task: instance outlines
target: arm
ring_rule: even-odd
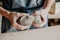
[[[0,13],[1,15],[7,17],[5,18],[9,18],[9,16],[10,12],[1,7],[0,8]]]
[[[13,21],[13,16],[14,14],[12,12],[8,11],[1,7],[0,8],[0,14],[8,19],[11,23],[12,25]]]
[[[9,19],[10,23],[11,21],[11,27],[12,25],[15,29],[19,30],[23,30],[27,28],[29,27],[27,26],[23,26],[17,23],[16,21],[19,17],[25,15],[29,15],[25,13],[22,13],[10,12],[1,7],[0,8],[0,14],[4,16],[8,19]]]
[[[44,19],[44,23],[41,24],[42,27],[45,23],[46,25],[48,15],[49,9],[50,11],[51,5],[56,1],[54,0],[48,0],[48,3],[44,5],[46,5],[45,9],[40,10],[42,11],[41,14]]]
[[[1,7],[0,8],[0,14],[4,16],[11,22],[11,26],[14,28],[18,30],[23,30],[28,28],[30,26],[23,26],[17,23],[16,21],[19,17],[25,15],[29,15],[25,13],[22,13],[10,12]]]
[[[38,11],[36,11],[36,15],[37,13],[41,15],[43,19],[41,24],[40,25],[35,23],[32,24],[37,28],[42,27],[46,24],[47,24],[47,21],[48,13],[52,4],[53,4],[55,0],[48,0],[44,1],[48,3],[45,3],[44,7],[43,5],[44,8]]]

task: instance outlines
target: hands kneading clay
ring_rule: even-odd
[[[4,16],[11,22],[11,26],[15,27],[17,30],[21,25],[21,30],[28,29],[29,29],[32,24],[32,23],[36,23],[40,25],[41,23],[41,19],[40,15],[36,13],[36,15],[28,15],[25,13],[13,12],[8,11],[2,8],[0,10],[0,14]],[[19,24],[20,24],[20,25],[19,26]]]
[[[17,22],[21,25],[26,26],[30,26],[34,20],[35,17],[31,15],[29,16],[30,15],[25,15],[23,16],[19,18],[18,18]]]
[[[36,16],[32,15],[28,15],[25,13],[13,12],[8,11],[2,8],[0,8],[0,13],[8,19],[9,19],[10,23],[11,21],[11,26],[15,26],[14,23],[16,23],[16,22],[21,25],[23,26],[23,28],[27,28],[28,27],[29,28],[32,24],[34,22],[40,25],[41,23],[41,18],[39,14],[34,15]],[[25,14],[24,15],[24,16],[21,15]],[[17,17],[18,16],[20,17]],[[27,27],[25,27],[25,26],[26,26]]]
[[[28,26],[32,26],[30,25],[34,22],[40,25],[41,23],[41,18],[39,14],[38,14],[34,16],[32,15],[25,15],[19,18],[18,17],[17,23],[21,24],[19,25]]]

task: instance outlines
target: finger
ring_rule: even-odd
[[[28,15],[30,14],[22,13],[17,13],[17,17]]]
[[[17,29],[18,30],[22,31],[28,28],[28,26],[23,26],[17,23],[16,22],[17,27],[16,25]]]
[[[22,26],[18,25],[20,24],[14,23],[13,27],[18,30],[22,30]]]
[[[40,25],[36,23],[32,23],[32,25],[36,28],[40,28]]]

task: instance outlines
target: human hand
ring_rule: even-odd
[[[11,12],[10,14],[12,18],[10,19],[11,23],[11,24],[15,29],[20,30],[24,30],[28,28],[30,27],[28,26],[24,26],[20,24],[18,24],[17,19],[22,16],[26,15],[30,15],[29,14],[23,13]]]
[[[35,28],[39,28],[43,26],[42,25],[44,22],[43,18],[40,14],[35,12],[33,15],[34,16],[35,16],[34,22],[32,24]]]

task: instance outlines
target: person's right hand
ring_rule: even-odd
[[[28,28],[30,26],[23,26],[19,24],[16,22],[18,18],[25,15],[29,15],[30,14],[22,13],[11,12],[10,14],[12,14],[11,17],[11,19],[10,19],[12,27],[13,27],[18,30],[24,30]]]

